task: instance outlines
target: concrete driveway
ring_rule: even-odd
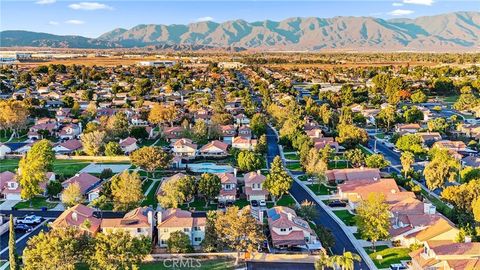
[[[18,202],[19,204],[20,200],[5,200],[4,202],[0,204],[0,210],[11,210],[13,206],[15,206]]]

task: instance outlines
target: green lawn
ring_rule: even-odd
[[[142,193],[145,193],[150,186],[153,182],[153,180],[149,179],[145,180],[144,180],[142,184]]]
[[[359,145],[358,149],[359,148],[366,156],[368,156],[372,155],[372,152],[364,146],[363,145]]]
[[[299,162],[295,162],[291,163],[287,163],[286,166],[287,169],[295,171],[302,171],[302,167]]]
[[[302,175],[298,177],[299,180],[304,181],[308,181],[308,176],[306,175]]]
[[[336,215],[348,226],[354,226],[355,224],[355,215],[351,214],[348,210],[337,210],[332,212]]]
[[[235,201],[234,204],[234,205],[239,207],[241,209],[246,206],[250,204],[249,203],[246,199],[239,199]]]
[[[444,97],[440,97],[438,98],[442,100],[446,103],[455,103],[457,100],[459,96],[460,95],[452,95]]]
[[[296,202],[292,197],[290,194],[284,194],[277,202],[277,206],[284,206],[289,207],[296,204]],[[270,208],[274,206],[274,203],[270,202],[267,203],[267,208]]]
[[[15,171],[18,167],[19,159],[4,159],[0,160],[0,172],[8,171],[15,172]]]
[[[329,161],[328,166],[329,169],[341,169],[348,168],[348,162],[343,160],[339,161]]]
[[[284,155],[286,159],[293,160],[299,160],[300,158],[298,154],[294,153],[288,153],[290,154],[286,154]]]
[[[375,253],[370,247],[365,248],[366,252],[368,253],[370,257],[378,268],[388,268],[391,264],[400,263],[401,260],[409,260],[412,258],[407,254],[411,251],[407,248],[394,247],[390,248],[387,246],[378,246]],[[383,259],[381,260],[377,260],[377,255],[381,255]]]
[[[335,191],[337,189],[335,188],[330,188],[326,186],[323,184],[311,184],[307,186],[317,195],[328,195],[332,194],[331,191]]]
[[[195,200],[194,201],[190,203],[189,207],[188,206],[187,204],[183,204],[180,208],[186,210],[190,209],[189,208],[193,208],[197,211],[203,211],[216,210],[217,208],[217,204],[208,204],[206,208],[205,205],[205,200],[202,198],[195,198]]]
[[[54,203],[48,202],[47,203],[46,198],[39,197],[35,197],[30,201],[23,201],[16,204],[15,207],[18,209],[40,209],[43,207],[51,208],[55,207],[58,203]],[[31,202],[31,206],[30,204]]]
[[[65,176],[63,178],[68,178],[74,175],[91,163],[91,161],[85,160],[77,160],[71,159],[73,160],[55,160],[54,162],[53,169],[56,174]],[[0,172],[6,171],[10,171],[14,172],[18,167],[19,159],[5,159],[0,161]]]
[[[236,269],[234,264],[236,260],[227,258],[213,259],[205,259],[197,261],[192,258],[189,262],[192,264],[188,267],[172,267],[172,262],[170,261],[161,262],[147,263],[140,265],[140,270],[160,270],[164,269],[179,270],[190,269],[207,270],[211,270]]]
[[[159,186],[161,181],[156,181],[158,182],[155,182],[153,187],[142,202],[141,205],[144,206],[148,206],[152,205],[155,208],[157,204],[156,192],[158,187]]]

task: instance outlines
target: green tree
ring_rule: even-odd
[[[98,156],[102,154],[105,142],[106,137],[106,133],[103,131],[93,131],[88,133],[84,133],[81,137],[82,144],[83,146],[83,150],[87,155],[94,156]]]
[[[422,91],[416,91],[418,92],[414,92],[410,97],[411,101],[414,103],[423,103],[427,101],[428,99],[427,95]]]
[[[360,203],[356,210],[357,213],[356,222],[363,239],[367,239],[371,241],[373,250],[375,250],[375,244],[378,240],[385,239],[389,238],[390,219],[389,206],[385,203],[385,199],[383,194],[375,193],[370,193],[367,198]]]
[[[474,218],[477,223],[480,223],[480,194],[477,198],[472,201],[472,206],[473,214]]]
[[[431,132],[435,132],[433,131],[445,133],[449,126],[445,118],[436,118],[429,120],[427,123],[428,130]]]
[[[316,232],[320,242],[321,242],[323,247],[328,250],[332,248],[335,244],[335,237],[330,229],[320,224],[319,223],[316,227],[315,232]]]
[[[276,156],[270,166],[269,174],[268,174],[264,183],[264,187],[268,190],[274,201],[275,205],[276,205],[278,199],[280,199],[283,195],[287,193],[291,186],[293,181],[292,177],[288,173],[283,166],[281,158],[278,156]]]
[[[267,120],[265,115],[260,113],[256,113],[252,118],[250,123],[250,127],[252,131],[252,132],[257,138],[266,133],[267,125]]]
[[[129,122],[125,113],[121,112],[119,112],[114,115],[110,117],[109,118],[107,122],[106,129],[109,138],[116,139],[124,138],[128,136],[129,130]]]
[[[163,169],[167,168],[170,162],[172,157],[167,153],[158,147],[148,146],[147,147],[143,147],[133,152],[130,157],[133,164],[145,170],[149,173],[153,173],[156,169]]]
[[[338,128],[339,133],[336,141],[344,145],[348,148],[353,148],[355,145],[360,144],[366,144],[368,140],[368,135],[366,131],[353,125],[339,125]]]
[[[205,228],[205,237],[202,242],[201,245],[204,252],[214,252],[219,250],[219,246],[220,246],[218,239],[219,239],[215,228],[217,213],[216,211],[207,211],[207,216]]]
[[[333,267],[333,265],[332,258],[328,256],[325,252],[321,252],[317,260],[316,260],[314,265],[315,269],[316,270],[323,270],[327,267]],[[323,245],[323,242],[322,243]]]
[[[371,155],[366,157],[365,159],[365,163],[367,167],[372,168],[377,168],[382,169],[390,165],[390,162],[387,160],[385,158],[382,154],[373,154]]]
[[[242,151],[238,154],[237,159],[237,163],[240,170],[245,172],[252,171],[262,168],[263,162],[263,158],[259,155],[252,151]]]
[[[424,176],[426,180],[427,187],[432,190],[437,188],[442,187],[447,180],[451,182],[455,181],[458,175],[460,168],[460,164],[454,157],[449,154],[447,150],[440,149],[436,151],[432,159],[424,169]]]
[[[205,173],[201,175],[198,185],[198,190],[204,197],[206,202],[205,206],[206,208],[210,201],[211,200],[215,197],[218,196],[221,189],[221,181],[219,177],[217,175],[209,173]]]
[[[62,203],[69,207],[70,207],[83,202],[83,196],[81,192],[80,185],[76,182],[69,184],[62,193],[61,197]]]
[[[257,141],[257,143],[255,147],[255,152],[263,154],[267,152],[267,139],[265,134],[262,134]]]
[[[56,180],[52,181],[51,181],[47,184],[47,188],[46,186],[47,193],[50,197],[54,197],[58,195],[63,189],[63,188],[60,182]]]
[[[169,238],[167,241],[167,251],[171,253],[189,253],[193,252],[193,248],[191,244],[190,245],[190,240],[188,235],[181,231],[176,231],[172,233],[171,233]]]
[[[117,142],[112,141],[108,143],[107,143],[105,147],[105,155],[108,156],[115,156],[122,155],[123,153],[122,149],[119,143]]]
[[[365,155],[360,149],[356,148],[354,149],[353,149],[345,151],[345,159],[354,167],[360,167],[364,165],[365,163]]]
[[[359,262],[361,261],[361,257],[357,254],[351,252],[345,251],[344,251],[342,255],[336,255],[332,257],[332,262],[343,270],[354,270],[355,266],[354,268],[355,261]]]
[[[200,143],[204,143],[207,142],[208,138],[208,127],[205,121],[201,120],[197,120],[195,123],[195,125],[193,127],[193,138],[196,142]]]
[[[249,211],[241,210],[236,206],[232,206],[227,208],[225,212],[218,212],[215,224],[215,229],[218,236],[218,240],[224,245],[237,252],[236,264],[238,262],[241,252],[254,252],[258,247],[258,245],[264,241],[265,237],[262,231],[261,225],[253,218]]]
[[[144,236],[132,236],[128,231],[122,230],[117,230],[111,232],[103,233],[99,233],[95,236],[92,256],[89,257],[89,265],[90,269],[138,269],[139,265],[150,252],[151,248],[151,239]]]
[[[412,107],[404,112],[403,116],[405,120],[406,123],[413,123],[418,122],[424,119],[424,115],[422,111],[420,110],[415,106]]]
[[[142,187],[142,183],[139,174],[136,172],[131,172],[125,171],[120,174],[115,176],[111,180],[111,189],[114,205],[114,209],[118,211],[128,211],[133,209],[139,206],[141,201],[143,198]]]
[[[19,269],[18,260],[18,258],[16,252],[16,240],[15,236],[14,219],[12,214],[10,214],[9,227],[9,242],[8,246],[9,252],[9,258],[10,270],[15,270]]]
[[[379,113],[376,118],[378,126],[383,127],[385,127],[388,131],[397,120],[397,113],[395,107],[391,106],[387,106],[386,108],[382,109]]]
[[[413,153],[416,154],[424,153],[426,151],[423,149],[421,137],[415,134],[405,134],[398,139],[396,143],[396,147],[401,150],[404,151],[408,151]]]
[[[298,215],[304,219],[309,222],[313,222],[314,219],[318,217],[318,211],[317,211],[315,203],[305,200],[299,206],[295,207],[295,210]]]
[[[400,159],[404,173],[405,180],[406,179],[408,174],[411,169],[411,168],[415,161],[415,157],[414,154],[408,151],[402,153]]]

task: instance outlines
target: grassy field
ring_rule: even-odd
[[[156,181],[158,182],[155,182],[153,187],[142,202],[141,206],[148,206],[153,205],[151,206],[156,207],[157,203],[156,192],[160,183],[160,181]],[[142,188],[143,190],[143,187]]]
[[[46,207],[49,209],[54,207],[59,203],[54,203],[48,202],[47,203],[46,198],[38,197],[36,197],[31,200],[27,201],[23,201],[16,204],[15,207],[18,209],[41,209],[42,207]],[[31,202],[31,206],[30,204]]]
[[[277,202],[277,206],[284,206],[289,207],[296,204],[296,202],[290,194],[284,194]],[[267,204],[267,208],[270,208],[274,206],[274,203],[272,202],[268,202]]]
[[[212,270],[235,269],[234,265],[235,259],[222,258],[220,259],[213,259],[203,260],[197,261],[192,259],[192,264],[188,267],[172,267],[172,261],[166,261],[165,264],[163,262],[147,263],[141,265],[139,270],[152,270],[173,269],[177,270],[189,269],[208,270]]]
[[[54,163],[53,169],[56,174],[61,175],[62,175],[66,178],[72,177],[74,175],[87,166],[91,163],[90,161],[78,160],[55,160]]]
[[[15,172],[15,171],[18,167],[19,159],[2,159],[4,160],[0,160],[0,172],[8,171]]]
[[[216,210],[217,208],[217,204],[208,204],[205,208],[205,200],[202,198],[195,198],[195,200],[189,204],[189,206],[186,204],[181,205],[180,209],[188,210],[189,208],[193,208],[197,211],[203,211]]]
[[[299,162],[295,162],[293,163],[287,163],[286,166],[287,169],[295,171],[301,171],[302,169],[302,168]]]
[[[300,160],[300,158],[298,154],[294,153],[288,153],[290,154],[286,154],[284,155],[286,159],[293,160]]]
[[[335,191],[337,189],[335,188],[330,188],[322,184],[311,184],[307,186],[317,195],[328,195],[332,194],[331,191]]]
[[[341,169],[348,168],[348,165],[347,161],[343,161],[343,160],[341,161],[329,161],[328,166],[329,169]]]
[[[390,248],[387,246],[376,246],[376,253],[370,248],[365,248],[366,252],[368,253],[370,257],[378,268],[388,268],[392,264],[399,263],[403,260],[409,260],[412,258],[407,254],[411,251],[407,248],[403,248],[395,247]],[[377,255],[381,255],[383,259],[381,260],[377,260]]]
[[[355,224],[355,215],[351,214],[348,210],[335,210],[337,211],[333,211],[335,215],[341,219],[347,226],[354,226]]]
[[[149,179],[145,180],[144,180],[142,184],[142,193],[145,193],[150,186],[153,182],[153,180]]]

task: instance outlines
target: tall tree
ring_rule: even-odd
[[[153,123],[156,124],[162,124],[169,123],[171,127],[172,125],[173,127],[173,122],[178,116],[178,112],[177,108],[173,105],[163,105],[158,103],[154,105],[149,114],[148,120]]]
[[[81,137],[81,139],[84,151],[87,155],[94,156],[98,156],[102,154],[105,142],[106,136],[106,132],[102,131],[93,131],[88,133],[84,133]]]
[[[206,203],[205,206],[209,205],[210,200],[219,195],[219,193],[221,189],[221,181],[219,177],[217,175],[209,173],[205,173],[201,175],[198,185],[198,190],[205,198]]]
[[[237,156],[237,163],[240,170],[244,172],[253,171],[261,168],[263,164],[264,158],[252,151],[241,151]]]
[[[357,254],[348,251],[344,251],[342,255],[336,255],[332,257],[332,261],[339,267],[343,270],[354,270],[355,261],[359,262],[361,261],[361,257]]]
[[[404,151],[406,152],[402,152],[400,159],[404,173],[405,180],[407,177],[408,173],[411,169],[411,168],[415,161],[415,157],[414,154],[408,151]]]
[[[147,147],[143,147],[133,152],[130,157],[133,164],[145,170],[149,173],[153,173],[156,169],[163,169],[167,168],[171,160],[171,156],[160,148],[158,147],[149,146]]]
[[[188,253],[193,252],[193,248],[191,244],[190,239],[188,235],[181,231],[176,231],[172,233],[171,233],[169,238],[167,241],[167,251],[171,253]]]
[[[375,250],[375,244],[378,240],[389,238],[390,219],[389,206],[385,203],[385,199],[383,194],[375,193],[370,193],[367,198],[360,203],[356,210],[357,212],[357,225],[361,234],[363,239],[367,239],[371,241],[373,250]]]
[[[263,233],[261,227],[248,211],[240,210],[236,205],[231,207],[227,208],[225,212],[218,212],[215,224],[215,228],[218,236],[218,240],[220,241],[228,247],[237,252],[236,264],[238,262],[241,252],[251,252],[255,251],[260,243],[262,243],[265,238]]]
[[[287,193],[291,186],[293,181],[292,177],[288,173],[283,166],[281,158],[278,156],[276,156],[270,166],[269,174],[268,174],[264,183],[264,186],[269,192],[273,198],[275,205],[276,205],[278,199],[280,199],[283,195]]]
[[[252,132],[257,138],[266,133],[267,124],[267,120],[265,115],[264,114],[256,113],[252,118],[252,119],[250,123],[250,127],[252,130]]]
[[[127,211],[131,210],[140,205],[140,203],[143,198],[142,185],[139,174],[136,172],[131,172],[125,171],[120,174],[112,177],[111,182],[111,189],[114,205],[115,210],[123,211]]]
[[[446,181],[452,182],[456,180],[459,173],[460,168],[460,164],[454,157],[449,154],[447,150],[443,150],[434,151],[432,159],[424,169],[424,174],[428,188],[432,190],[443,186]]]
[[[81,192],[80,185],[76,182],[68,185],[62,193],[61,197],[62,203],[69,207],[83,202],[83,196]]]
[[[14,219],[12,214],[10,214],[9,227],[9,242],[8,246],[9,250],[9,260],[10,270],[15,270],[19,269],[18,260],[18,258],[16,252],[16,241],[15,234]]]
[[[365,159],[365,163],[367,167],[372,168],[377,168],[382,169],[390,165],[390,162],[387,160],[385,158],[382,154],[373,154],[371,155],[366,157]]]

